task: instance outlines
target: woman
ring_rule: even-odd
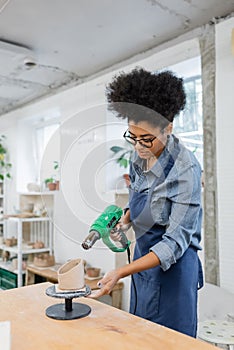
[[[202,284],[202,276],[201,265],[196,251],[200,250],[202,212],[201,205],[201,168],[193,153],[186,149],[172,133],[173,119],[178,113],[184,109],[186,99],[182,80],[168,71],[155,74],[139,68],[127,73],[122,73],[114,78],[107,88],[107,95],[109,109],[117,113],[118,117],[128,120],[128,128],[124,135],[125,139],[135,147],[135,156],[131,163],[130,170],[129,206],[125,210],[125,214],[120,225],[125,231],[131,224],[136,234],[136,243],[133,262],[127,265],[107,273],[101,281],[101,288],[96,294],[92,293],[91,297],[96,298],[109,293],[120,278],[132,275],[130,309],[131,313],[191,336],[196,337],[197,321],[197,290]]]

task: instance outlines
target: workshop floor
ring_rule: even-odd
[[[203,288],[199,291],[198,308],[198,317],[200,321],[208,319],[214,319],[234,321],[234,294],[229,292],[224,289],[214,285],[206,283]]]

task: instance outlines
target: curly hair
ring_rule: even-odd
[[[108,104],[108,109],[116,113],[119,118],[131,120],[137,123],[141,121],[149,121],[152,125],[164,127],[174,120],[174,118],[178,113],[184,109],[186,101],[186,97],[183,85],[183,79],[179,78],[169,71],[164,71],[157,73],[149,72],[142,68],[134,68],[131,72],[127,73],[122,72],[118,75],[114,76],[112,80],[106,89],[106,93]]]

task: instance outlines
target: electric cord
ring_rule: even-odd
[[[135,296],[135,303],[133,313],[135,316],[137,305],[137,293],[136,286],[134,278],[134,275],[131,275],[131,277],[132,285]],[[130,265],[131,261],[131,256],[130,249],[128,246],[127,250],[128,262]]]

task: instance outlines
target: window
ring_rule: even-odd
[[[187,99],[185,108],[178,117],[174,119],[174,132],[189,150],[191,150],[195,154],[203,169],[203,129],[202,106],[202,89],[201,76],[195,76],[183,80]]]
[[[59,123],[55,123],[53,124],[36,128],[36,141],[37,159],[40,164],[47,145],[50,139],[54,133],[58,128],[59,127]]]
[[[48,124],[40,125],[35,128],[35,147],[36,151],[37,169],[37,176],[40,183],[44,179],[40,179],[41,166],[44,155],[47,150],[48,145],[55,132],[57,131],[60,125],[58,121],[52,121]],[[54,161],[59,161],[59,144],[58,146],[56,142],[56,149],[54,154],[54,158],[51,162],[51,167]],[[48,169],[49,172],[53,169]]]

